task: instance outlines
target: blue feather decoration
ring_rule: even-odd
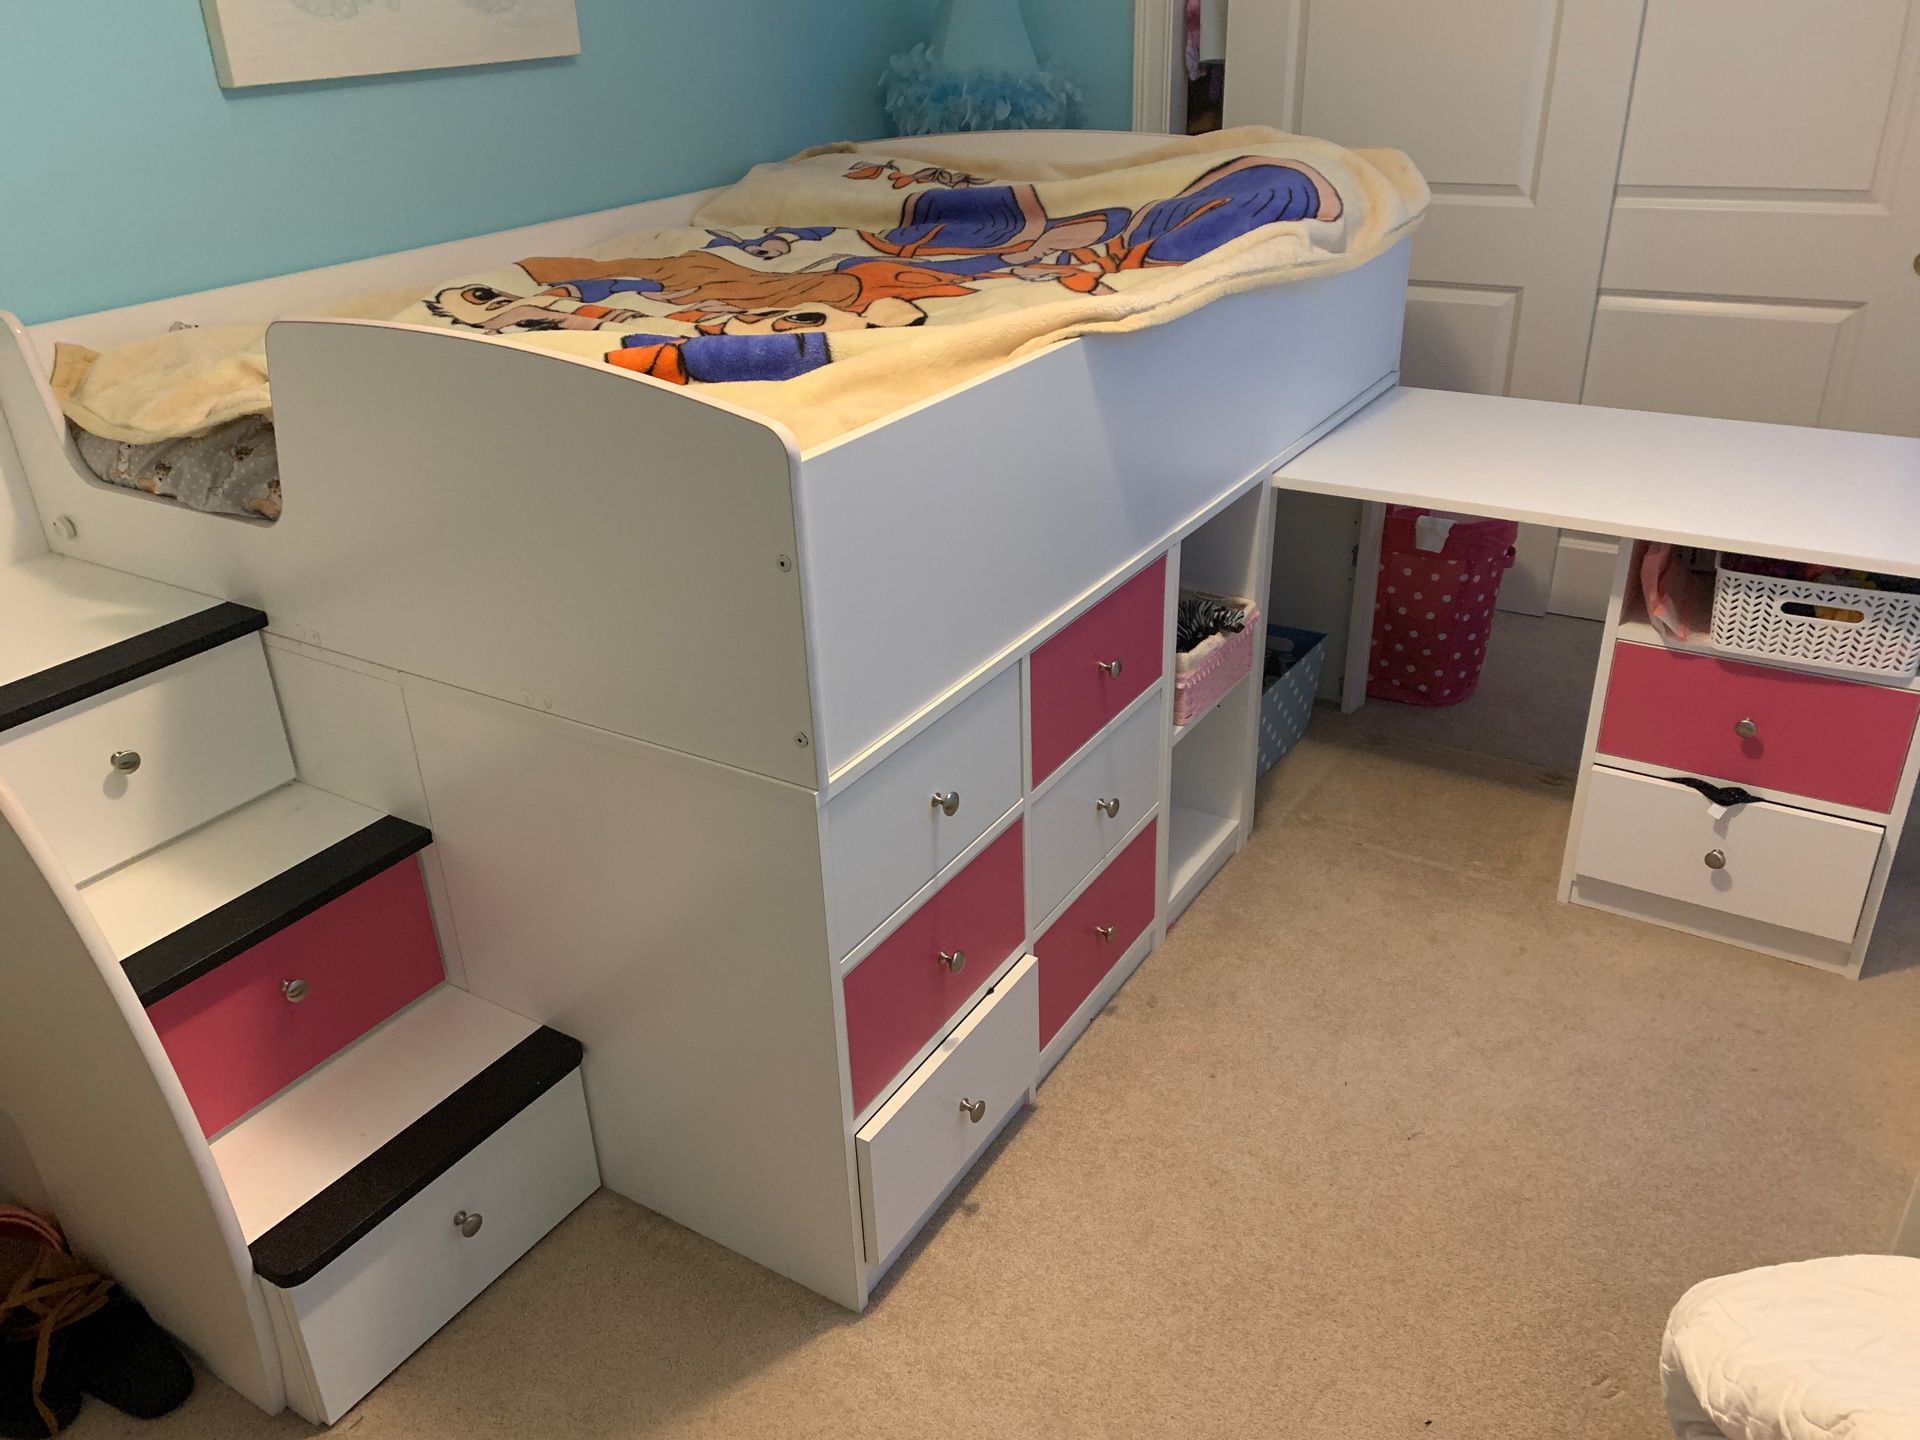
[[[886,109],[900,135],[960,131],[1072,127],[1084,121],[1084,99],[1079,87],[1064,75],[1038,64],[1016,0],[948,0],[937,27],[935,41],[891,57],[883,82]]]

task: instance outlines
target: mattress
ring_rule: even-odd
[[[248,415],[214,428],[206,434],[139,444],[100,437],[69,422],[78,453],[90,472],[103,482],[175,501],[198,511],[272,521],[281,514],[281,492],[274,427],[268,416]]]

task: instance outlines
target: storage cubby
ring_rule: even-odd
[[[1175,553],[1174,604],[1180,591],[1195,590],[1252,601],[1255,612],[1248,622],[1253,634],[1249,663],[1186,724],[1173,726],[1167,840],[1168,921],[1177,917],[1245,839],[1251,827],[1259,689],[1256,677],[1260,668],[1270,542],[1272,491],[1262,484],[1249,489],[1183,538]]]
[[[1820,648],[1786,643],[1727,646],[1714,639],[1716,585],[1715,552],[1703,550],[1685,552],[1689,561],[1670,574],[1670,598],[1686,634],[1683,639],[1655,627],[1648,617],[1641,573],[1648,542],[1636,542],[1622,561],[1628,567],[1620,580],[1621,595],[1616,633],[1621,640],[1766,665],[1803,669],[1816,674],[1840,675],[1870,684],[1920,689],[1920,680],[1893,662],[1884,668],[1836,662],[1822,655]],[[1883,592],[1853,590],[1792,582],[1781,590],[1780,600],[1800,603],[1799,614],[1808,615],[1812,605],[1845,606],[1852,595],[1870,602],[1883,599]],[[1911,655],[1911,621],[1907,638],[1893,637],[1882,648]],[[1912,601],[1904,595],[1889,597],[1910,617]],[[1811,618],[1802,624],[1819,625],[1826,621]],[[1883,622],[1879,627],[1884,635],[1893,628]],[[1747,629],[1736,622],[1733,633]]]

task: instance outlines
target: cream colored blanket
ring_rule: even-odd
[[[1081,333],[1130,330],[1167,321],[1225,294],[1350,268],[1381,253],[1417,225],[1429,199],[1425,184],[1406,156],[1251,128],[1174,140],[1121,164],[1042,165],[970,151],[964,166],[935,141],[890,143],[885,153],[839,145],[759,168],[707,203],[691,228],[630,233],[577,255],[529,257],[418,292],[356,297],[324,313],[467,330],[529,347],[562,351],[710,393],[785,424],[807,448],[955,385],[1009,358]],[[263,328],[225,327],[173,332],[99,354],[61,346],[54,383],[69,417],[91,433],[139,444],[196,433],[270,408]]]

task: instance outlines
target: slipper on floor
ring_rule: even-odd
[[[69,1363],[78,1389],[135,1418],[150,1419],[169,1413],[184,1403],[194,1388],[193,1371],[176,1343],[152,1320],[142,1305],[116,1284],[104,1308],[70,1326]]]

